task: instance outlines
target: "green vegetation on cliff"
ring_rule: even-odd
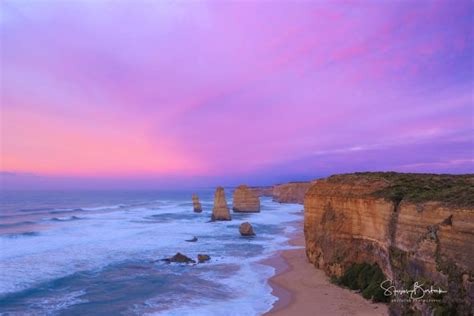
[[[384,295],[384,291],[380,286],[382,282],[386,280],[386,278],[377,264],[372,265],[365,263],[358,264],[354,263],[346,269],[344,275],[339,278],[334,280],[336,284],[345,286],[353,290],[359,290],[362,292],[362,296],[366,299],[372,299],[376,302],[390,302],[390,297]]]
[[[385,172],[362,172],[358,173],[335,176],[338,177],[353,177],[355,178],[386,182],[387,185],[381,189],[372,193],[372,195],[390,200],[397,203],[403,200],[408,202],[419,203],[431,201],[441,202],[447,205],[455,207],[474,207],[474,174],[457,175],[443,174],[428,174]]]

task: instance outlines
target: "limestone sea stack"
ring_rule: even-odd
[[[199,200],[199,197],[195,194],[192,195],[192,200],[193,204],[194,212],[199,213],[203,212],[202,211],[202,207],[201,204]]]
[[[233,211],[238,212],[260,212],[260,200],[257,194],[251,189],[245,185],[240,185],[235,189],[233,197]]]
[[[226,201],[224,189],[223,187],[218,187],[216,190],[215,195],[214,204],[212,212],[212,217],[210,218],[214,221],[221,220],[231,220],[231,217],[228,206]]]

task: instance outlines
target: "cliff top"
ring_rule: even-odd
[[[402,200],[417,203],[432,201],[440,202],[450,206],[461,207],[474,207],[474,174],[455,175],[445,174],[427,174],[407,173],[385,172],[361,172],[357,173],[336,175],[327,178],[327,181],[333,183],[376,184],[377,189],[370,194],[374,196],[397,202]]]

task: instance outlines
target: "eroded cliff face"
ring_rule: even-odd
[[[257,187],[250,187],[249,189],[255,193],[259,197],[263,196],[272,197],[273,201],[284,203],[296,203],[303,204],[304,200],[304,196],[310,187],[312,182],[291,182],[283,184],[278,184],[273,186]]]
[[[390,312],[394,315],[403,315],[416,312],[426,315],[443,312],[454,312],[458,315],[469,315],[474,312],[474,208],[469,194],[474,188],[474,176],[445,178],[431,175],[404,175],[400,177],[393,173],[377,174],[357,174],[333,176],[326,179],[315,181],[305,197],[305,223],[306,253],[309,261],[329,275],[337,277],[342,276],[353,263],[362,263],[377,264],[388,279],[392,280],[397,288],[410,289],[416,281],[424,284],[424,288],[441,288],[449,292],[435,298],[441,300],[436,302],[418,301],[390,303]]]
[[[273,186],[259,186],[255,187],[250,187],[250,191],[251,189],[256,195],[260,197],[262,196],[271,197],[273,194]]]
[[[273,200],[277,202],[284,203],[298,203],[303,204],[305,195],[311,185],[311,182],[289,182],[291,183],[279,184],[274,186],[272,192]]]

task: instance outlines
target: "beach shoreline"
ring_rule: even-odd
[[[342,288],[331,283],[323,271],[316,268],[306,260],[304,245],[303,221],[296,223],[296,229],[290,236],[289,244],[299,248],[280,251],[274,256],[264,261],[263,263],[275,267],[276,274],[267,281],[272,288],[272,294],[278,298],[271,310],[264,314],[270,316],[284,316],[288,315],[311,316],[319,315],[346,316],[350,315],[371,316],[389,315],[387,305],[366,300],[360,295],[348,289]]]

